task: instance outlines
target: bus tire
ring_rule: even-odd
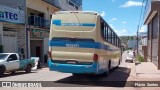
[[[120,65],[121,61],[121,59],[119,59],[118,65]]]
[[[109,60],[108,66],[108,70],[100,75],[100,76],[105,77],[105,76],[109,76],[110,72],[110,68],[111,62]]]
[[[25,69],[26,73],[30,73],[31,71],[32,66],[31,65],[27,65],[27,68]]]
[[[71,74],[74,76],[80,76],[80,74],[74,73]]]

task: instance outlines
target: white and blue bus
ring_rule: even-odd
[[[101,16],[94,12],[74,11],[61,11],[53,14],[51,23],[49,41],[49,56],[48,65],[50,70],[52,71],[56,71],[68,73],[79,74],[101,74],[109,72],[112,68],[116,67],[120,64],[121,56],[121,40],[108,24],[105,21]]]

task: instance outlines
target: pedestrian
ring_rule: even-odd
[[[133,54],[135,58],[135,50],[133,50]]]

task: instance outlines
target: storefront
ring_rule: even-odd
[[[7,53],[16,52],[20,54],[23,54],[25,59],[25,53],[24,51],[26,47],[25,46],[25,38],[24,34],[25,30],[25,15],[24,11],[21,11],[21,10],[8,7],[0,5],[0,52],[5,52]]]
[[[28,49],[29,57],[39,57],[41,62],[43,63],[47,63],[47,60],[45,60],[45,55],[47,55],[48,47],[48,43],[49,37],[48,39],[49,35],[49,30],[45,29],[37,28],[27,28],[28,32],[28,38],[29,36],[28,40],[28,44],[29,46],[28,45],[29,51]]]

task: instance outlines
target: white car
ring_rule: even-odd
[[[133,64],[134,56],[134,52],[132,51],[128,51],[126,57],[125,56],[126,62],[132,62]]]
[[[33,71],[37,70],[38,65],[39,57],[32,57],[30,58],[35,60],[35,64],[33,68],[32,66],[32,68]]]

